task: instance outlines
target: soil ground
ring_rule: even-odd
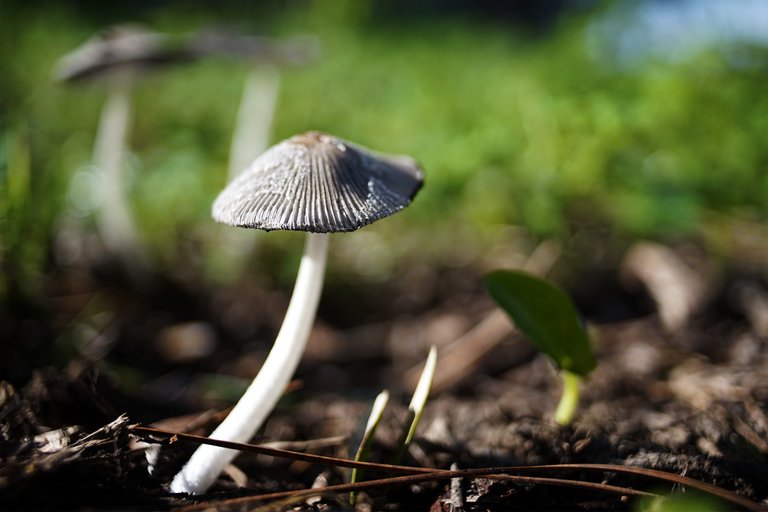
[[[472,364],[460,372],[444,365],[405,463],[436,468],[572,463],[611,463],[664,470],[700,480],[768,505],[768,305],[766,287],[759,277],[727,272],[712,281],[681,324],[672,330],[648,293],[654,284],[632,288],[611,271],[576,282],[571,290],[582,310],[588,313],[600,364],[586,383],[574,424],[560,428],[551,419],[559,394],[559,380],[549,361],[537,354],[521,336],[493,318],[493,307],[470,272],[446,270],[423,275],[408,274],[371,292],[339,287],[327,290],[310,345],[293,385],[255,442],[342,438],[315,452],[347,458],[373,398],[384,387],[393,392],[370,461],[390,462],[405,417],[412,381],[430,345],[437,344],[446,361],[465,335],[486,321],[482,348],[460,348]],[[127,429],[131,423],[154,424],[170,430],[207,434],[264,358],[288,297],[243,285],[204,291],[169,281],[141,291],[97,273],[68,272],[51,279],[45,300],[4,307],[3,382],[0,391],[0,490],[3,510],[161,510],[203,501],[216,510],[218,499],[310,486],[320,477],[339,484],[348,476],[340,470],[244,453],[207,495],[191,500],[168,494],[166,484],[196,446],[185,442],[162,446],[149,474],[146,449]],[[639,505],[637,498],[596,491],[477,478],[463,481],[452,492],[450,482],[431,482],[373,490],[360,496],[359,510],[633,510]],[[681,490],[667,483],[613,473],[561,472],[548,475],[667,493]],[[278,509],[335,510],[349,507],[345,495],[276,505]],[[65,337],[78,348],[58,368],[45,363],[60,358]]]

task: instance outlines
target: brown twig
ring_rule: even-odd
[[[762,505],[725,489],[693,479],[675,474],[646,468],[608,464],[564,464],[483,468],[454,471],[438,470],[427,468],[365,462],[277,449],[257,445],[243,444],[134,425],[128,428],[130,432],[152,440],[153,436],[167,439],[171,442],[184,441],[213,445],[231,449],[340,467],[357,468],[376,471],[388,471],[408,474],[415,479],[409,481],[407,477],[396,477],[330,487],[264,495],[253,497],[254,501],[292,496],[298,493],[346,492],[374,487],[428,480],[439,480],[460,477],[486,476],[490,478],[509,479],[543,484],[594,488],[597,484],[602,491],[636,494],[644,492],[620,487],[570,480],[523,476],[518,473],[546,471],[575,471],[608,472],[630,474],[669,482],[693,488],[725,500],[751,511],[766,511]]]
[[[440,350],[440,364],[436,371],[431,388],[434,395],[454,386],[475,373],[477,368],[490,352],[509,336],[517,331],[514,324],[503,310],[495,308],[486,313],[485,317],[472,329]],[[547,274],[560,256],[561,250],[558,244],[551,240],[544,240],[530,254],[522,269],[530,273],[543,277]],[[413,389],[421,374],[422,367],[418,365],[406,371],[404,378],[408,388]],[[520,338],[516,341],[521,354],[533,353],[533,349]]]
[[[655,494],[633,489],[598,483],[555,478],[514,475],[499,475],[495,474],[500,468],[482,468],[451,471],[439,470],[422,474],[385,478],[356,483],[340,484],[333,486],[286,491],[227,499],[216,502],[216,507],[241,506],[263,501],[304,497],[311,495],[329,495],[397,485],[411,484],[428,481],[447,480],[453,478],[463,478],[486,477],[512,481],[520,483],[550,485],[597,490],[625,495],[646,496],[656,496]],[[210,509],[211,503],[207,501],[178,508],[179,512],[189,512]]]

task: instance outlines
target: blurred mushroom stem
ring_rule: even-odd
[[[96,215],[97,225],[104,245],[108,252],[118,257],[132,274],[144,275],[149,267],[149,260],[139,237],[138,232],[126,200],[123,171],[124,151],[131,116],[130,93],[130,84],[122,83],[111,86],[100,116],[93,157],[94,165],[100,170],[102,179],[101,202]]]
[[[228,174],[228,182],[230,182],[268,148],[278,97],[280,82],[280,71],[274,66],[263,64],[255,67],[250,71],[246,80],[237,116],[236,125],[231,144]],[[258,237],[251,233],[240,230],[222,230],[217,246],[227,248],[226,252],[219,251],[215,256],[217,268],[225,269],[222,273],[237,275],[246,263],[248,255],[256,244]]]
[[[328,244],[328,234],[307,233],[305,247],[292,296],[283,323],[272,348],[260,371],[229,415],[210,436],[212,438],[244,443],[249,441],[261,426],[278,401],[296,369],[303,353],[315,316],[323,284]],[[239,452],[203,444],[193,455],[184,467],[175,477],[170,488],[171,492],[198,494],[204,493]]]
[[[229,167],[229,182],[233,179],[257,157],[265,151],[268,146],[277,103],[280,80],[280,74],[276,67],[264,64],[258,66],[251,70],[246,80],[237,116],[236,126],[231,147]]]
[[[263,64],[253,68],[246,79],[238,112],[230,153],[228,175],[228,182],[230,182],[268,148],[278,97],[280,82],[280,71],[274,66]],[[227,248],[226,252],[215,255],[219,267],[225,268],[228,274],[238,274],[246,263],[248,254],[252,251],[259,237],[241,230],[223,230],[217,246]]]

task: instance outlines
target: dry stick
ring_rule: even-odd
[[[276,441],[265,443],[263,444],[271,448],[297,451],[298,450],[311,450],[338,446],[346,442],[348,437],[344,435],[340,435],[336,436],[333,436],[302,441]]]
[[[462,479],[457,477],[450,480],[450,495],[449,508],[450,512],[463,512],[464,508],[462,486]],[[454,462],[450,468],[451,471],[455,471],[459,469],[458,464]]]
[[[261,445],[252,445],[188,434],[141,426],[132,426],[128,429],[134,434],[151,438],[144,440],[159,442],[151,436],[160,436],[172,443],[179,441],[186,441],[201,444],[205,444],[229,449],[281,458],[288,458],[318,464],[322,464],[340,467],[376,470],[381,471],[403,472],[414,474],[429,472],[434,470],[415,467],[376,463],[351,460],[280,449]]]
[[[436,372],[432,386],[433,393],[439,393],[451,387],[473,373],[484,357],[514,330],[513,324],[507,315],[500,309],[496,308],[492,311],[476,326],[462,337],[448,345],[441,354],[441,363]],[[421,366],[415,366],[406,372],[404,380],[412,388],[418,380],[422,370]]]
[[[508,336],[517,330],[506,313],[495,306],[481,322],[464,335],[441,349],[441,363],[436,372],[432,385],[432,392],[436,394],[453,386],[472,374],[484,358]],[[539,276],[545,276],[556,262],[561,252],[560,247],[551,240],[545,240],[534,249],[523,266],[523,270]],[[409,387],[414,387],[421,374],[421,365],[410,368],[406,373],[404,379]]]
[[[362,468],[367,470],[390,471],[422,476],[431,475],[428,479],[440,477],[438,479],[469,476],[486,476],[496,478],[496,473],[503,473],[533,471],[550,471],[565,470],[610,472],[637,475],[687,486],[718,497],[752,511],[767,511],[760,504],[719,487],[673,473],[637,467],[608,464],[564,464],[525,466],[512,466],[466,470],[462,470],[455,472],[418,467],[365,462],[277,449],[256,445],[244,444],[173,432],[135,425],[128,428],[131,432],[149,437],[156,436],[167,438],[170,442],[183,441],[213,445],[236,450],[341,467]],[[505,479],[511,475],[497,475]],[[360,485],[370,483],[365,481]]]
[[[216,507],[244,505],[256,502],[289,498],[297,498],[312,495],[325,495],[397,485],[410,484],[435,480],[445,480],[453,478],[476,477],[486,477],[507,480],[522,483],[528,483],[596,490],[626,495],[657,497],[653,493],[605,484],[544,477],[536,477],[512,475],[497,475],[493,473],[499,468],[482,468],[451,471],[436,471],[415,475],[385,478],[352,484],[341,484],[332,486],[279,492],[216,501]],[[211,502],[207,501],[175,509],[181,511],[208,510],[211,506]]]

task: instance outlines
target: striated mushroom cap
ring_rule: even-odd
[[[349,143],[333,136],[314,131],[298,135],[277,144],[260,156],[222,191],[213,204],[212,215],[216,221],[235,226],[268,230],[294,230],[321,233],[352,231],[395,213],[408,205],[423,184],[423,173],[415,161],[409,157],[377,155],[364,148]]]

